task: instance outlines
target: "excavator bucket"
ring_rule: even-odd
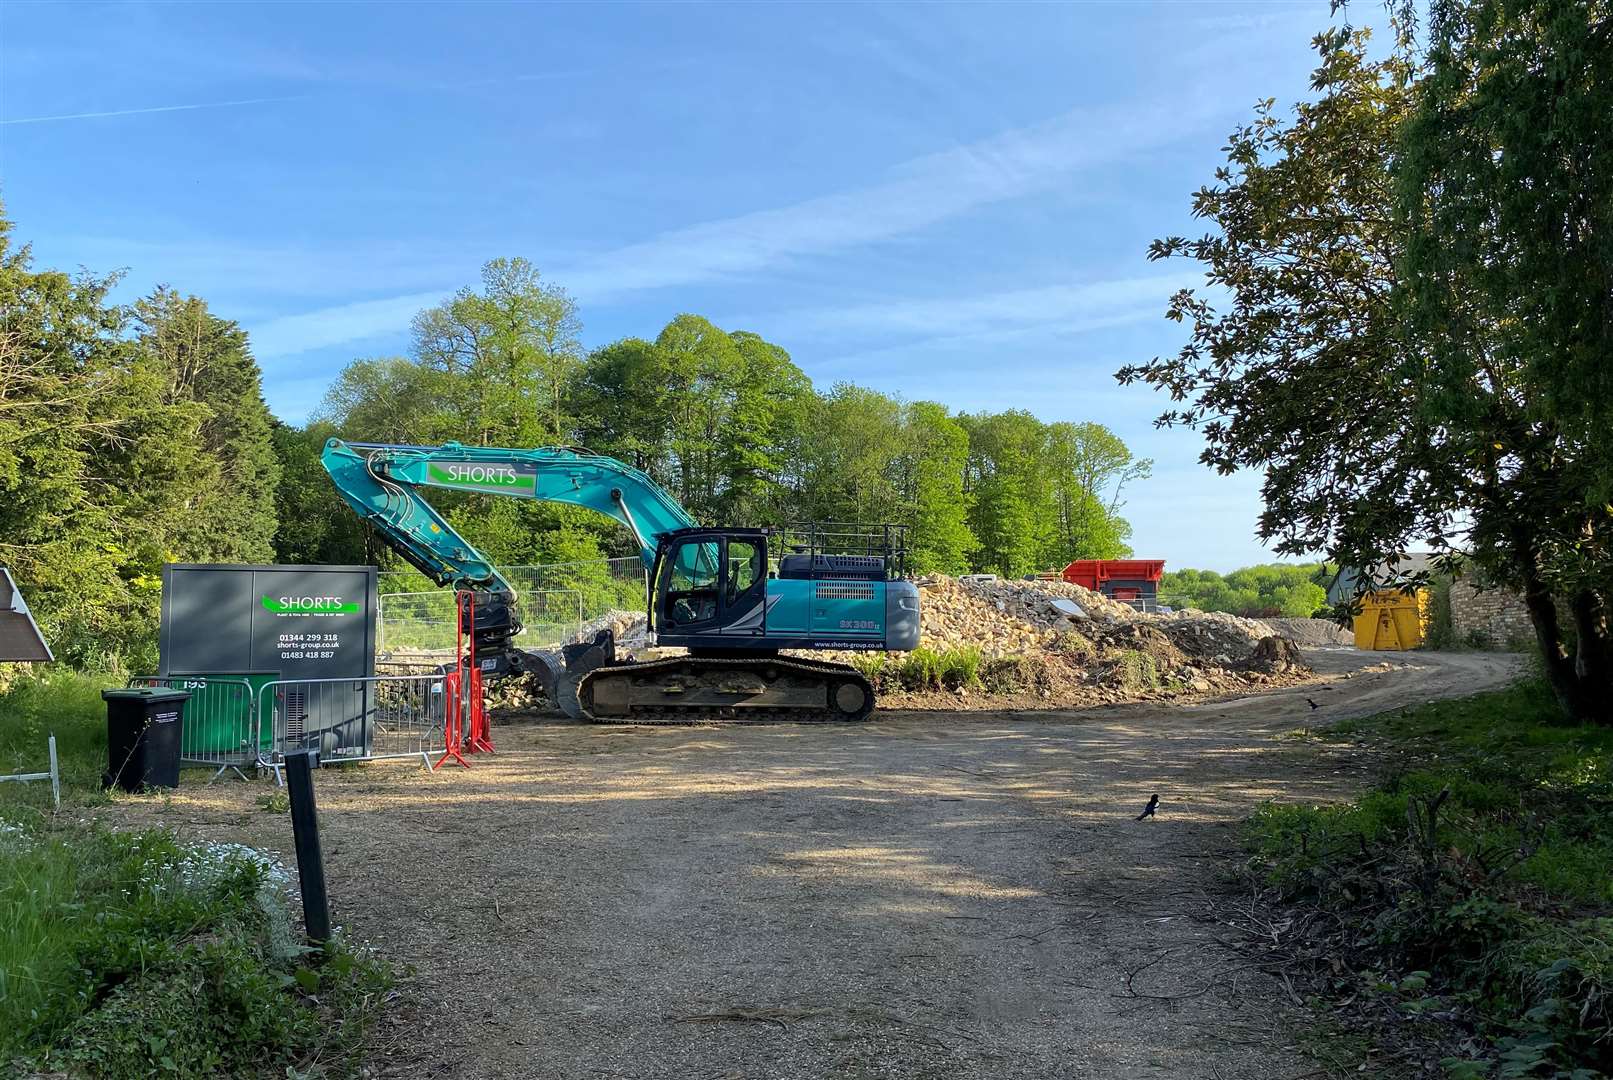
[[[550,698],[563,713],[573,720],[585,719],[586,715],[578,697],[578,684],[584,675],[596,669],[616,662],[615,638],[611,628],[606,628],[599,631],[591,642],[569,644],[562,647],[561,654],[563,670],[557,673]]]

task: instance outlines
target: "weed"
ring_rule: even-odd
[[[979,674],[982,658],[979,648],[966,647],[947,650],[941,655],[938,667],[938,675],[941,685],[949,689],[972,688],[980,686],[981,682]]]
[[[981,685],[990,693],[1011,694],[1033,691],[1041,687],[1046,681],[1046,671],[1042,663],[1030,656],[1017,655],[991,659],[980,666]]]
[[[258,798],[258,805],[263,812],[279,814],[289,813],[290,806],[288,791],[279,788]]]
[[[90,1077],[239,1075],[282,1070],[306,1059],[351,1066],[359,1039],[390,977],[381,964],[337,942],[315,972],[312,955],[296,943],[285,899],[286,872],[259,854],[233,845],[182,846],[165,831],[113,832],[89,826],[51,824],[42,815],[24,813],[0,830],[0,909],[7,913],[7,933],[0,937],[0,1061],[21,1072],[63,1072]]]
[[[1128,691],[1157,690],[1163,685],[1154,656],[1140,650],[1129,649],[1122,652],[1116,664],[1116,668],[1122,684]]]
[[[940,685],[941,654],[923,646],[908,653],[901,663],[898,672],[898,676],[901,686],[905,689],[915,691],[934,689]]]
[[[864,676],[877,691],[883,687],[888,670],[893,667],[886,652],[858,653],[851,661],[852,666]]]

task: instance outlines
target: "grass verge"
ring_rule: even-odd
[[[44,815],[13,812],[0,828],[0,1071],[8,1075],[61,1074],[77,1077],[338,1076],[356,1073],[360,1039],[387,997],[392,977],[380,962],[339,942],[315,954],[298,943],[284,897],[287,873],[254,851],[231,845],[184,846],[163,831],[115,832],[93,826],[52,824]]]
[[[124,685],[124,679],[115,675],[88,675],[57,664],[28,671],[0,672],[0,772],[39,772],[48,768],[47,738],[55,734],[64,795],[71,793],[81,800],[99,798],[101,775],[106,766],[106,713],[100,690]],[[48,782],[0,784],[0,805],[48,806],[50,801]]]
[[[1305,953],[1328,961],[1319,971],[1325,999],[1350,1000],[1383,1043],[1411,1032],[1444,1047],[1438,1062],[1448,1076],[1596,1080],[1613,1068],[1613,729],[1560,724],[1548,690],[1536,681],[1502,691],[1343,723],[1319,733],[1325,738],[1355,740],[1385,753],[1393,766],[1378,786],[1350,804],[1322,806],[1268,806],[1248,824],[1251,872],[1296,912],[1312,938]]]

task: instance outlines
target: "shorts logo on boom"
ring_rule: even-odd
[[[508,464],[503,465],[462,462],[437,462],[428,465],[428,482],[436,484],[497,489],[532,490],[535,478],[533,474]]]

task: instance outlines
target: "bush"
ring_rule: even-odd
[[[7,931],[0,939],[0,1060],[23,1072],[35,1069],[90,1077],[235,1075],[280,1072],[317,1057],[330,1066],[352,1066],[359,1038],[390,978],[383,966],[337,942],[318,958],[296,943],[284,896],[288,876],[263,857],[237,845],[181,846],[165,831],[119,833],[81,825],[63,828],[25,819],[0,824],[0,909],[7,913]]]
[[[937,688],[940,684],[941,654],[926,647],[920,647],[908,653],[901,662],[897,674],[900,684],[905,690],[920,691]]]

